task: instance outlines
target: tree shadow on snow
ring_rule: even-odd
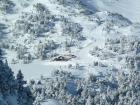
[[[4,25],[5,24],[0,23],[0,41],[5,38],[6,38],[6,34],[8,34],[8,33],[4,31],[8,28]]]

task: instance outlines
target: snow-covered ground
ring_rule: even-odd
[[[140,1],[138,0],[87,0],[88,4],[90,4],[90,9],[93,5],[94,8],[95,6],[97,10],[102,11],[106,10],[112,12],[121,14],[129,19],[134,22],[140,22],[140,11],[139,13],[140,9]]]
[[[27,52],[34,56],[36,52],[36,46],[39,46],[39,43],[46,44],[48,40],[52,40],[58,44],[59,44],[59,47],[51,52],[49,53],[53,53],[53,51],[60,55],[71,54],[77,56],[67,61],[53,61],[52,58],[46,60],[34,59],[31,63],[27,64],[23,64],[22,60],[17,60],[17,51],[5,50],[6,54],[5,56],[8,60],[10,66],[16,75],[19,69],[22,71],[26,80],[35,79],[39,79],[41,75],[47,77],[51,77],[52,72],[58,69],[59,70],[71,72],[75,76],[85,78],[90,74],[99,75],[97,74],[103,73],[103,75],[110,74],[114,74],[122,70],[126,71],[130,70],[126,67],[128,62],[126,60],[127,57],[134,56],[138,49],[133,47],[138,47],[140,36],[140,24],[134,22],[140,22],[140,1],[138,0],[81,0],[84,5],[76,4],[61,5],[52,1],[56,0],[30,0],[26,1],[12,0],[16,5],[14,9],[15,12],[12,14],[0,14],[0,23],[4,24],[8,28],[4,29],[1,29],[0,34],[4,31],[9,34],[3,34],[7,37],[1,37],[4,42],[6,38],[12,42],[8,43],[8,44],[18,48],[21,46],[27,47]],[[34,16],[37,15],[33,5],[38,3],[42,3],[50,11],[50,15],[58,17],[58,22],[50,19],[49,22],[54,22],[54,32],[50,31],[42,34],[46,37],[39,37],[32,39],[30,38],[32,37],[28,32],[22,33],[22,30],[19,30],[19,33],[24,35],[15,37],[17,33],[12,30],[16,29],[16,22],[21,20],[25,22],[26,17],[23,16],[23,12],[27,13],[29,16],[33,14]],[[67,20],[65,22],[69,21],[74,24],[79,24],[82,29],[80,35],[83,35],[85,39],[83,40],[79,40],[63,35],[63,31],[62,27],[63,22],[61,21],[62,17]],[[69,51],[66,51],[63,44],[69,39],[75,41],[75,45],[70,47],[69,46]],[[55,100],[47,100],[46,102],[42,103],[42,105],[61,105]],[[19,61],[13,65],[12,61],[13,59]],[[74,29],[76,28],[79,26],[75,26]]]
[[[81,71],[72,71],[74,74],[79,75],[81,74],[81,76],[88,74],[90,72],[92,72],[96,74],[101,71],[97,71],[91,66],[93,62],[98,61],[107,64],[108,68],[113,67],[119,69],[124,65],[118,62],[114,59],[101,60],[100,57],[93,56],[89,53],[93,48],[97,46],[102,49],[105,49],[105,45],[107,37],[108,38],[118,38],[124,36],[138,36],[134,34],[139,33],[138,29],[134,28],[133,29],[133,25],[131,25],[131,20],[135,22],[140,21],[139,18],[140,14],[139,9],[140,9],[139,0],[131,1],[133,0],[106,0],[108,1],[100,0],[88,0],[86,1],[82,0],[82,2],[87,6],[81,9],[73,7],[74,8],[69,9],[69,6],[67,7],[62,6],[52,2],[53,0],[44,1],[44,0],[23,1],[23,2],[17,0],[12,2],[16,3],[16,7],[14,8],[16,12],[14,14],[2,15],[1,16],[1,20],[5,18],[6,20],[1,23],[3,23],[7,25],[5,26],[10,26],[10,30],[12,28],[15,23],[21,16],[23,12],[29,12],[34,11],[33,6],[34,4],[38,3],[38,2],[43,4],[50,10],[51,14],[56,15],[60,15],[65,17],[73,22],[78,23],[83,27],[83,29],[82,33],[86,39],[86,40],[78,42],[77,46],[71,47],[70,49],[72,54],[76,55],[76,58],[69,60],[71,61],[63,62],[59,62],[61,61],[54,62],[50,60],[40,61],[41,60],[37,61],[36,60],[29,64],[24,64],[20,63],[14,64],[10,64],[15,73],[20,69],[21,69],[26,79],[37,78],[41,77],[39,76],[41,75],[50,76],[51,72],[56,69],[71,70],[67,67],[71,64],[74,65],[78,64],[82,66],[86,70],[79,72]],[[56,25],[56,27],[57,33],[49,36],[50,38],[58,43],[62,43],[63,42],[67,39],[66,37],[61,35],[62,32],[61,25],[59,22]],[[38,40],[42,40],[42,38],[41,38],[37,40],[30,45],[24,44],[25,40],[28,40],[29,35],[25,35],[25,36],[16,39],[16,41],[14,37],[13,44],[20,44],[24,46],[24,45],[28,47],[29,51],[34,52],[34,48],[33,46],[39,42]],[[90,16],[79,13],[84,9],[87,8],[90,10],[94,9],[95,16],[94,14]],[[10,63],[13,58],[16,58],[16,54],[12,51],[13,52],[7,52],[7,58]],[[65,54],[68,52],[64,51],[61,47],[61,49],[58,49],[55,51],[61,54]],[[123,15],[124,17],[122,17],[117,14],[113,14],[106,12],[109,11],[114,13],[116,12]],[[123,27],[118,25],[126,25]],[[13,36],[11,37],[10,35],[10,40],[11,40]],[[14,33],[10,33],[11,36]],[[78,46],[82,47],[80,48],[76,47]],[[113,21],[115,23],[110,23]],[[26,6],[22,6],[25,5],[26,3]],[[138,32],[136,33],[133,32]]]
[[[47,101],[42,103],[42,105],[63,105],[58,102],[54,100],[47,100]]]

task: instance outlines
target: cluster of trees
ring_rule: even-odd
[[[17,33],[26,34],[30,34],[34,36],[43,36],[43,33],[48,32],[52,30],[55,24],[54,23],[55,20],[53,15],[51,15],[49,11],[43,4],[39,3],[35,4],[37,5],[33,5],[33,6],[35,10],[34,12],[24,13],[22,14],[21,18],[16,21],[14,27],[13,32],[14,30],[15,35],[21,35],[19,34],[15,34]]]
[[[11,13],[15,5],[11,0],[0,0],[0,11],[3,13]]]
[[[15,97],[17,104],[18,105],[40,105],[44,100],[49,99],[55,99],[67,105],[127,105],[125,104],[134,105],[139,105],[140,91],[140,70],[133,67],[128,74],[122,72],[115,75],[111,74],[99,76],[96,76],[92,74],[89,74],[89,75],[86,79],[82,78],[77,78],[70,73],[66,71],[55,70],[53,74],[52,73],[53,78],[46,78],[42,76],[40,80],[36,81],[35,80],[31,80],[29,85],[30,86],[26,85],[26,82],[21,71],[19,71],[16,77],[16,79],[13,75],[13,73],[9,67],[7,61],[4,62],[3,59],[2,55],[3,53],[1,49],[0,52],[0,104],[3,105],[15,105],[15,103],[10,102],[7,97],[10,96]],[[100,64],[97,62],[95,62],[95,66]],[[138,56],[137,58],[133,58],[139,60]]]
[[[31,92],[28,86],[25,86],[26,82],[25,80],[24,82],[24,79],[23,74],[19,71],[16,77],[17,78],[15,78],[11,69],[8,65],[7,61],[4,62],[1,56],[0,59],[1,57],[0,62],[0,105],[32,105],[33,101],[34,101],[34,97],[33,97]],[[2,50],[0,50],[0,57],[2,54]],[[13,99],[10,99],[10,95],[11,97]]]
[[[35,8],[36,12],[40,12],[38,13],[44,12],[48,14],[50,14],[49,10],[42,4],[40,3],[38,3],[32,6]]]
[[[38,40],[37,43],[32,46],[32,47],[34,50],[35,51],[30,50],[28,45],[25,44],[25,45],[13,43],[11,44],[8,43],[10,42],[4,43],[6,42],[2,42],[0,45],[1,48],[7,49],[13,51],[17,52],[16,53],[16,58],[13,58],[11,63],[16,64],[19,60],[23,61],[23,63],[27,64],[31,62],[35,59],[39,59],[43,60],[51,58],[57,55],[55,50],[59,47],[59,44],[52,40],[46,40],[44,41]]]
[[[88,52],[92,55],[98,57],[103,60],[110,59],[110,58],[114,58],[115,56],[115,54],[111,52],[104,49],[102,49],[97,46],[95,47],[91,50]]]
[[[74,9],[75,8],[81,11],[80,12],[80,13],[86,15],[91,15],[96,12],[92,10],[86,8],[86,6],[83,1],[79,0],[49,0],[53,3],[56,3],[65,7],[69,8],[73,8]],[[75,13],[72,11],[71,12],[74,16]],[[70,11],[69,10],[69,12],[70,12]]]
[[[88,74],[90,75],[85,79],[77,78],[75,78],[71,73],[57,70],[53,73],[54,78],[47,78],[41,77],[40,81],[36,82],[34,80],[30,81],[30,87],[34,95],[37,96],[36,100],[34,104],[36,105],[40,105],[40,102],[44,101],[46,99],[54,99],[58,100],[62,103],[66,104],[67,105],[127,105],[125,104],[132,105],[137,105],[139,104],[140,92],[140,71],[138,71],[134,69],[132,69],[129,74],[125,74],[124,72],[120,73],[116,76],[114,76],[110,74],[104,77],[99,77],[92,74]]]
[[[52,52],[60,45],[56,44],[53,40],[49,40],[45,42],[40,42],[36,48],[36,51],[35,56],[38,58],[42,59],[42,60],[53,57],[54,55],[55,57],[55,53]]]
[[[35,99],[34,105],[40,105],[40,102],[44,101],[46,99],[52,99],[50,98],[56,99],[62,101],[66,100],[66,92],[65,90],[67,86],[67,83],[68,79],[72,78],[72,77],[71,73],[66,72],[57,70],[52,74],[55,78],[45,78],[42,76],[40,80],[36,82],[37,81],[31,80],[30,83],[30,87],[34,96],[36,96],[36,101]]]
[[[51,13],[46,6],[40,3],[36,3],[38,4],[33,5],[33,11],[31,12],[27,12],[23,13],[21,17],[16,21],[11,32],[13,36],[10,40],[9,38],[5,44],[5,42],[0,45],[3,48],[13,50],[17,52],[17,59],[23,60],[24,63],[28,63],[37,58],[46,59],[56,55],[55,51],[54,50],[59,46],[54,41],[46,41],[47,38],[49,40],[49,37],[52,37],[53,34],[57,35],[57,32],[54,32],[58,30],[56,24],[61,25],[62,29],[62,36],[65,35],[67,39],[61,42],[57,42],[64,46],[66,50],[69,50],[70,47],[76,45],[78,46],[78,41],[81,40],[85,39],[82,33],[83,29],[81,25],[77,23],[67,21],[69,20],[63,16],[56,15],[52,15]],[[15,63],[17,61],[13,59],[13,63]],[[34,51],[29,50],[31,49],[34,49]],[[41,41],[43,43],[38,43]]]
[[[95,14],[95,18],[96,16],[99,20],[101,24],[105,23],[107,25],[105,29],[108,30],[107,28],[114,28],[114,26],[115,26],[119,27],[117,28],[124,27],[131,25],[132,23],[130,20],[117,13],[105,12],[107,11],[103,12],[100,14],[100,12],[98,12]]]
[[[108,21],[109,21],[116,25],[120,27],[123,26],[128,26],[132,24],[132,22],[128,19],[117,13],[110,13],[109,11],[108,16],[107,22]]]
[[[140,57],[139,53],[140,55],[140,42],[138,37],[134,37],[128,36],[130,37],[126,36],[128,37],[121,37],[113,39],[111,38],[106,40],[105,45],[106,46],[102,49],[97,46],[96,46],[91,50],[88,52],[92,55],[104,60],[114,58],[114,60],[117,56],[117,60],[120,62],[121,61],[126,62],[122,66],[128,69],[137,69],[135,68],[139,69],[140,67],[140,63],[139,61]],[[129,53],[132,53],[132,55],[125,55]]]
[[[107,49],[120,54],[124,54],[125,53],[134,51],[136,54],[140,53],[139,48],[140,50],[140,42],[138,37],[119,37],[121,38],[113,39],[107,39],[105,45]]]
[[[135,69],[139,70],[140,68],[140,56],[138,55],[135,55],[131,56],[126,56],[125,59],[126,67],[130,69]]]
[[[0,44],[0,48],[2,48],[7,49],[12,51],[16,51],[16,58],[13,58],[11,62],[13,64],[19,63],[18,62],[18,60],[23,60],[23,63],[27,64],[28,63],[29,63],[34,59],[36,58],[34,57],[29,53],[31,52],[28,52],[28,48],[27,47],[20,44],[14,44],[16,45],[12,44],[8,44],[11,42],[6,41],[5,42],[1,42]]]
[[[67,21],[66,19],[65,21],[63,21],[62,29],[64,29],[62,31],[64,36],[65,35],[71,37],[72,39],[83,40],[84,38],[82,34],[82,31],[83,29],[81,25],[77,23]]]
[[[25,46],[21,46],[23,45],[18,46],[15,50],[17,53],[17,55],[15,60],[14,58],[12,61],[13,65],[15,61],[16,63],[16,59],[19,60],[22,60],[23,62],[23,63],[27,64],[31,62],[33,61],[31,60],[38,59],[44,60],[55,56],[56,55],[55,50],[59,45],[57,44],[52,40],[46,40],[45,42],[41,42],[41,41],[36,45],[34,47],[34,52],[30,51],[32,52],[28,51],[29,49]]]
[[[67,6],[71,5],[80,4],[82,2],[79,0],[51,0],[52,2],[57,3],[60,5]]]
[[[6,28],[7,30],[7,26],[5,24],[1,23],[0,24],[0,39],[1,37],[0,42],[4,37],[5,39],[5,35],[2,35],[6,33],[4,32],[5,30]]]
[[[77,14],[73,12],[73,11],[75,8],[79,10],[81,14],[88,15],[86,16],[91,15],[96,12],[92,10],[86,8],[86,6],[83,1],[79,0],[49,0],[53,3],[56,3],[63,6],[68,8],[69,13],[70,11],[73,15],[77,15]],[[71,11],[69,9],[72,8],[74,9]]]
[[[130,69],[135,69],[133,68],[137,69],[135,68],[139,69],[140,68],[140,64],[139,60],[140,56],[139,57],[140,51],[140,41],[139,41],[140,39],[138,37],[134,37],[128,36],[130,37],[126,36],[128,37],[122,37],[114,39],[107,39],[105,44],[105,48],[111,52],[116,53],[118,55],[119,53],[120,57],[118,59],[119,61],[124,60],[126,64],[125,66]],[[132,55],[124,55],[127,53],[132,53]]]

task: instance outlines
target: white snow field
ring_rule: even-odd
[[[50,76],[51,72],[56,69],[61,68],[64,70],[68,70],[74,72],[72,73],[80,76],[85,78],[88,73],[94,72],[93,73],[97,74],[101,71],[107,72],[107,68],[111,68],[114,67],[118,69],[122,68],[124,61],[120,62],[116,61],[117,58],[112,58],[105,60],[100,59],[100,57],[93,56],[89,53],[93,48],[97,46],[102,49],[104,49],[107,37],[108,38],[118,38],[124,36],[124,37],[131,36],[138,36],[139,32],[138,29],[134,28],[133,23],[131,26],[131,21],[138,22],[140,21],[140,7],[139,3],[140,4],[139,0],[133,0],[135,1],[129,0],[88,0],[86,1],[82,0],[83,3],[86,4],[86,7],[92,10],[93,9],[95,13],[95,15],[88,16],[81,14],[80,13],[81,9],[73,7],[70,11],[69,7],[64,7],[55,3],[51,2],[54,0],[32,0],[26,1],[29,6],[25,7],[21,6],[22,1],[17,0],[13,0],[13,2],[17,5],[15,9],[16,13],[12,14],[5,15],[1,15],[1,19],[3,24],[4,23],[11,27],[10,28],[14,27],[15,21],[19,19],[23,13],[24,12],[30,12],[34,11],[33,9],[33,5],[37,3],[41,3],[43,4],[50,10],[51,14],[57,15],[61,15],[69,19],[74,22],[79,23],[83,28],[82,34],[87,38],[83,41],[79,41],[80,44],[77,46],[71,47],[71,53],[77,56],[77,57],[66,62],[62,61],[53,62],[50,60],[40,61],[36,61],[36,60],[31,63],[27,64],[18,63],[16,64],[10,64],[11,68],[13,69],[16,74],[17,72],[20,68],[25,76],[25,79],[38,78],[40,78],[40,75],[49,76]],[[28,40],[29,36],[28,34],[19,38],[15,39],[12,35],[14,33],[10,33],[10,35],[8,36],[11,41],[12,37],[14,39],[12,44],[19,45],[27,46],[27,47],[31,53],[35,50],[32,46],[37,45],[38,41],[44,39],[40,38],[36,41],[30,44],[29,45],[25,43],[25,40]],[[58,24],[56,24],[57,33],[52,36],[50,33],[49,38],[59,43],[63,42],[67,39],[65,38],[67,37],[61,36],[61,26],[58,22]],[[68,69],[68,64],[76,65],[77,63],[81,65],[85,70],[79,70],[75,71],[75,70]],[[105,68],[105,67],[101,69],[99,68],[101,67],[95,68],[92,67],[94,61],[98,61],[103,63],[109,67]],[[7,52],[7,58],[9,62],[10,63],[13,58],[16,58],[16,54],[12,52]],[[112,24],[112,29],[108,29],[108,24],[109,26],[108,20],[116,21],[116,23],[110,23],[115,25],[113,26]],[[64,48],[59,49],[55,51],[61,54],[66,54],[68,53],[62,49]],[[110,11],[110,12],[122,14],[125,17],[119,17],[119,15],[109,13],[106,11]],[[6,31],[10,31],[12,29],[6,29]],[[118,26],[120,25],[124,25],[124,27]],[[77,15],[73,15],[74,12]],[[100,20],[97,20],[99,16]],[[79,50],[78,46],[81,46]],[[107,33],[107,29],[108,31],[110,33]],[[24,4],[26,2],[24,1],[23,1]],[[127,18],[131,20],[127,20],[127,19]],[[96,70],[99,69],[98,71]]]
[[[110,12],[122,14],[123,16],[128,18],[129,19],[134,22],[140,22],[140,1],[138,0],[87,0],[88,4],[90,4],[90,7],[94,6],[93,7],[95,8],[96,6],[97,10],[102,11],[107,10],[105,11],[110,11]]]
[[[43,102],[42,105],[63,105],[58,102],[54,100],[47,100],[47,102]]]
[[[80,0],[82,4],[77,4],[74,1],[76,0],[65,0],[69,1],[68,4],[62,5],[56,2],[58,0],[12,0],[16,5],[13,14],[0,14],[0,24],[4,24],[7,28],[0,31],[0,37],[2,32],[5,32],[4,37],[2,36],[0,41],[5,43],[9,45],[9,49],[5,48],[5,56],[8,61],[10,66],[15,74],[16,75],[20,69],[24,75],[25,79],[29,81],[29,80],[33,79],[38,80],[42,75],[48,78],[52,76],[52,72],[56,70],[72,72],[71,73],[75,76],[82,78],[87,78],[91,74],[98,75],[102,73],[104,75],[111,74],[115,75],[115,73],[122,71],[129,72],[129,69],[127,67],[131,62],[127,61],[127,57],[133,58],[138,51],[137,46],[140,40],[140,0]],[[41,23],[40,20],[31,22],[32,16],[37,16],[38,14],[34,7],[34,5],[38,3],[42,3],[50,12],[49,16],[53,16],[46,19],[41,15],[44,20],[50,26],[42,26],[49,29],[43,33],[39,30],[41,36],[32,36],[28,29],[29,27],[25,27],[23,23],[27,23],[36,30],[43,28],[37,24]],[[35,58],[29,63],[25,64],[23,59],[18,59],[18,53],[23,52],[21,51],[26,47],[26,52]],[[51,47],[50,52],[47,50],[51,56],[44,60],[37,58],[38,51],[42,51],[40,55],[47,48],[43,46]],[[57,61],[53,60],[55,53],[57,56],[62,55],[76,55],[67,61]],[[54,100],[49,99],[43,102],[41,105],[63,105]],[[69,23],[70,27],[69,27],[71,36],[64,34],[63,28],[66,28],[66,23]],[[65,44],[67,40],[74,45],[72,45],[66,50]],[[83,36],[82,39],[77,39],[80,37],[70,37],[75,33]],[[58,44],[57,48],[53,49],[51,44],[47,46],[49,42],[55,42],[55,48]],[[72,28],[71,30],[71,26],[75,31],[71,34]],[[13,60],[17,61],[16,63],[12,63]],[[17,23],[21,21],[21,26]],[[23,31],[23,27],[28,28]],[[6,45],[1,44],[5,47]],[[17,49],[21,49],[20,51]]]

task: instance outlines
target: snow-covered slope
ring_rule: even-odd
[[[79,77],[85,79],[90,77],[90,74],[93,74],[99,77],[104,77],[110,75],[117,78],[118,74],[121,72],[130,73],[128,72],[132,69],[140,70],[140,23],[135,23],[140,21],[140,12],[139,0],[132,1],[132,0],[77,0],[22,0],[24,1],[16,0],[7,0],[11,2],[5,2],[2,0],[0,0],[3,4],[0,8],[0,36],[1,38],[0,47],[4,49],[5,53],[5,56],[8,60],[12,69],[13,69],[16,74],[20,68],[27,79],[39,79],[41,74],[47,78],[52,77],[52,72],[57,70],[64,71],[68,71],[72,73],[75,77]],[[45,105],[49,104],[57,104],[57,102],[52,100],[44,102]],[[5,7],[9,6],[10,10]],[[128,7],[131,5],[133,7]]]
[[[94,9],[96,6],[96,9],[100,11],[104,11],[104,10],[112,12],[121,14],[134,22],[140,22],[140,11],[139,13],[140,9],[140,1],[138,0],[87,0],[87,3],[91,5],[89,6],[92,7],[93,5]]]
[[[96,62],[103,63],[107,67],[103,69],[106,69],[112,67],[119,70],[120,68],[127,69],[125,66],[128,62],[124,59],[129,56],[129,53],[136,53],[139,47],[139,33],[140,35],[139,27],[140,27],[139,23],[134,23],[130,20],[117,13],[114,13],[106,11],[107,7],[106,5],[117,3],[121,7],[124,3],[126,9],[130,2],[125,3],[124,1],[107,1],[105,2],[100,0],[98,1],[86,1],[74,0],[70,1],[68,0],[64,1],[58,0],[53,0],[43,1],[45,0],[21,1],[23,2],[17,0],[12,2],[15,6],[13,7],[14,13],[8,14],[1,14],[1,19],[6,19],[1,23],[5,25],[6,29],[1,29],[2,32],[5,31],[9,34],[5,34],[6,37],[2,42],[1,46],[7,49],[6,51],[9,61],[16,71],[21,68],[31,79],[34,75],[33,73],[32,77],[30,72],[28,73],[28,69],[31,69],[37,71],[34,73],[38,73],[36,68],[32,68],[32,63],[40,66],[44,75],[46,70],[43,64],[50,64],[50,68],[58,68],[58,66],[64,66],[80,64],[82,66],[84,66],[84,69],[92,68],[94,73],[98,73],[92,65]],[[51,61],[60,56],[69,56],[73,55],[76,56],[69,61],[71,62],[67,62],[63,65],[62,61],[59,61],[59,63],[55,63]],[[46,60],[44,61],[38,62],[39,64],[32,62],[38,59]],[[22,61],[24,63],[29,63],[29,66],[21,65]],[[83,74],[86,75],[89,71],[85,70]],[[109,6],[108,7],[109,10],[113,10],[113,7]],[[121,58],[121,62],[116,60]],[[131,42],[130,40],[133,38]],[[102,69],[98,68],[102,71]],[[60,64],[57,66],[55,65]]]

